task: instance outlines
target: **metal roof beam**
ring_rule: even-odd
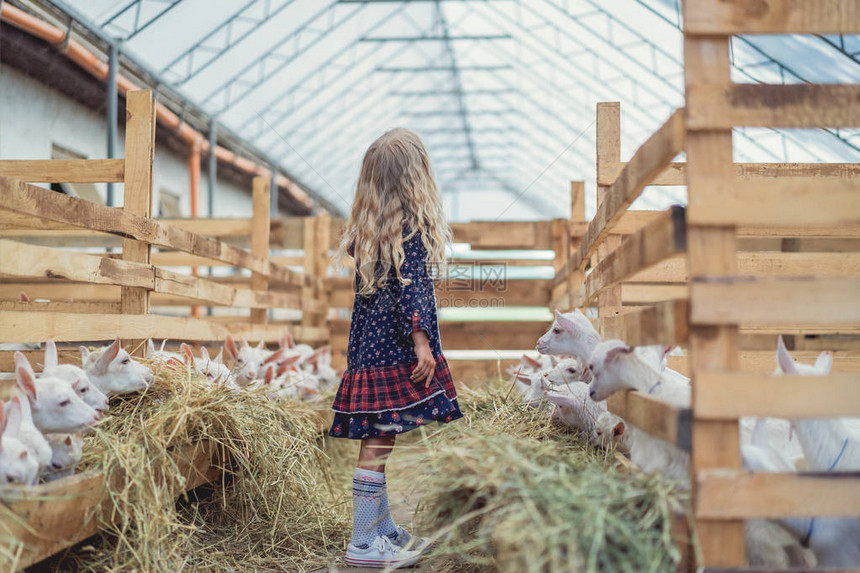
[[[513,38],[510,34],[499,34],[497,35],[477,35],[441,36],[426,36],[416,37],[406,36],[384,37],[365,37],[360,39],[359,42],[418,42],[429,41],[444,42],[467,41],[486,41],[509,40]]]

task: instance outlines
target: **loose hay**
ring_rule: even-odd
[[[256,392],[234,392],[225,388],[209,388],[185,369],[155,365],[156,383],[144,395],[115,399],[109,417],[86,442],[85,466],[102,469],[107,477],[107,501],[117,519],[104,525],[104,532],[97,544],[69,551],[56,565],[57,569],[95,571],[253,570],[258,571],[301,571],[326,564],[334,552],[340,553],[348,517],[330,484],[329,460],[318,446],[317,418],[312,410],[298,402],[273,402]],[[207,439],[221,450],[222,477],[201,489],[200,499],[176,501],[176,493],[184,490],[184,476],[168,453]]]
[[[398,455],[395,460],[415,469],[416,490],[424,494],[418,511],[426,531],[438,539],[431,569],[435,571],[515,571],[519,572],[578,571],[634,572],[651,571],[671,571],[680,557],[671,536],[672,514],[682,511],[685,501],[669,482],[656,476],[624,473],[613,469],[612,456],[589,446],[578,436],[551,422],[545,412],[519,404],[516,396],[507,396],[507,389],[497,386],[460,396],[467,423],[459,422],[438,436],[408,449],[405,460]]]

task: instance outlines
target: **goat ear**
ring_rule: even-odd
[[[826,351],[821,353],[816,360],[814,367],[816,371],[819,375],[825,375],[829,374],[832,368],[833,360],[833,355],[830,351]]]
[[[187,365],[193,365],[194,361],[194,357],[193,352],[191,348],[188,344],[183,342],[180,346],[180,353],[183,358],[184,363]]]
[[[65,445],[67,446],[71,446],[72,444],[72,437],[71,435],[67,435],[64,441]]]
[[[264,364],[269,364],[275,362],[276,362],[281,358],[283,351],[283,349],[278,349],[278,350],[274,352],[264,360]]]
[[[624,423],[625,422],[618,422],[613,428],[613,437],[617,437],[623,435],[625,431],[626,427]]]
[[[568,407],[576,410],[579,405],[573,397],[562,394],[551,393],[546,394],[546,399],[551,403],[557,406]]]
[[[265,384],[270,384],[273,378],[274,378],[276,368],[272,367],[267,367],[265,370],[264,380]]]
[[[619,347],[615,347],[609,350],[606,355],[604,359],[604,367],[610,364],[614,360],[621,356],[629,354],[633,352],[633,348],[629,346],[621,346]]]
[[[240,348],[244,348],[249,346],[248,342],[247,341],[243,336],[240,340]]]
[[[16,370],[16,378],[18,387],[24,392],[29,400],[35,401],[37,396],[34,377],[31,370],[20,366]]]
[[[577,324],[568,318],[564,316],[557,312],[556,319],[557,321],[562,328],[567,331],[574,334],[578,334],[579,328]]]
[[[285,348],[294,348],[296,343],[294,338],[292,334],[288,331],[286,331],[283,338]]]
[[[26,450],[23,450],[19,455],[19,459],[22,460],[26,460],[29,454],[30,453]]]
[[[208,350],[205,346],[201,346],[201,358],[207,362],[211,362],[210,356]]]
[[[90,350],[84,346],[79,346],[79,350],[81,355],[81,358],[82,366],[85,366],[86,362],[90,355]]]
[[[558,365],[559,361],[558,357],[553,355],[550,356],[550,361],[552,366],[555,367]]]
[[[255,348],[258,350],[263,350],[264,348],[264,342],[262,339]]]
[[[798,374],[798,371],[794,362],[784,343],[782,336],[778,336],[777,358],[777,362],[779,366],[785,374]]]
[[[6,429],[7,424],[7,420],[4,408],[0,403],[0,438],[1,438],[4,433]],[[0,441],[0,451],[2,451],[2,438]]]
[[[215,357],[214,362],[218,364],[222,364],[223,362],[223,347],[222,347],[219,352],[217,356]]]
[[[82,381],[80,378],[77,378],[71,385],[74,390],[77,390],[80,385]]]
[[[233,360],[236,360],[238,357],[238,350],[234,339],[231,334],[228,333],[225,339],[224,348]]]
[[[120,342],[118,337],[111,345],[107,347],[97,361],[95,368],[96,372],[104,373],[107,372],[110,365],[117,356],[120,349]]]
[[[56,345],[52,339],[48,339],[46,342],[43,371],[54,368],[58,365],[58,358]]]
[[[520,372],[519,371],[516,375],[517,379],[521,382],[527,385],[531,385],[532,383],[532,379],[527,375]]]
[[[21,291],[19,294],[19,302],[23,303],[27,303],[31,302],[31,300],[27,294],[25,292]]]
[[[534,368],[539,368],[541,365],[540,361],[533,358],[525,354],[523,356],[523,362]]]
[[[15,351],[14,357],[16,368],[23,368],[29,372],[35,377],[33,369],[25,355],[19,351]]]

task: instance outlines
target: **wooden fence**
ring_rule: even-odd
[[[793,5],[790,19],[778,18],[765,11],[761,21],[743,12],[743,2],[685,1],[686,108],[676,112],[625,162],[620,161],[620,107],[615,103],[597,105],[598,211],[581,237],[571,236],[572,254],[553,281],[552,306],[562,309],[597,306],[596,326],[604,338],[622,338],[632,345],[666,344],[686,347],[687,356],[670,358],[670,366],[692,377],[693,395],[691,409],[677,408],[636,392],[610,398],[610,409],[638,428],[691,452],[692,507],[705,570],[744,566],[744,519],[796,516],[860,516],[860,475],[751,473],[742,469],[738,420],[741,416],[821,418],[860,415],[856,378],[860,368],[860,257],[857,240],[860,228],[860,164],[746,164],[733,162],[731,127],[853,127],[860,124],[860,86],[796,86],[738,85],[730,82],[729,34],[803,32],[803,22],[821,24],[830,32],[847,31],[845,22],[815,3]],[[772,381],[777,334],[785,334],[796,358],[811,362],[820,350],[834,350],[834,369],[829,376]],[[688,185],[688,209],[676,207],[662,213],[627,210],[647,185]],[[632,296],[632,286],[647,288],[654,297]],[[688,163],[671,162],[683,150]]]
[[[159,221],[152,218],[152,170],[155,135],[155,103],[149,91],[127,93],[126,155],[124,159],[56,161],[0,161],[0,343],[40,343],[51,337],[60,343],[100,343],[120,336],[126,346],[144,355],[148,338],[220,343],[228,333],[255,341],[278,342],[286,327],[301,341],[317,344],[328,342],[327,305],[323,279],[327,264],[329,217],[270,222],[269,179],[260,176],[253,180],[253,218],[242,220],[198,220]],[[0,568],[29,566],[96,533],[102,512],[103,474],[93,470],[38,487],[22,488],[20,496],[6,499],[0,517]],[[218,451],[207,443],[180,445],[172,455],[186,477],[185,490],[210,481],[218,474]],[[124,183],[124,204],[122,208],[108,207],[32,185],[59,182]],[[250,270],[250,276],[202,278],[195,270],[201,266]],[[195,307],[235,307],[248,310],[248,316],[198,317]],[[272,239],[280,246],[304,249],[301,258],[269,257]],[[269,309],[292,309],[301,313],[295,321],[276,323],[269,320]],[[172,306],[175,312],[179,305],[191,308],[190,316],[152,314],[151,306]],[[13,371],[13,350],[0,351],[0,373]],[[60,361],[77,362],[80,354],[75,350],[64,350]],[[250,250],[226,241],[250,237]],[[32,363],[42,362],[41,352],[27,352]],[[181,273],[164,267],[190,267],[192,272]],[[7,379],[0,390],[5,393],[13,382]],[[290,270],[286,265],[303,266],[303,271]],[[19,298],[22,291],[31,301]]]

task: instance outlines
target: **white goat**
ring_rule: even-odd
[[[49,339],[46,343],[42,376],[57,378],[68,382],[76,393],[85,403],[101,413],[107,412],[109,408],[109,402],[107,397],[98,387],[91,383],[88,375],[82,368],[69,364],[58,364],[58,355],[56,346],[53,340]]]
[[[47,434],[46,438],[52,450],[51,465],[50,471],[44,472],[43,476],[46,481],[53,481],[74,474],[76,468],[82,457],[83,440],[81,434]]]
[[[620,340],[608,340],[596,346],[588,361],[588,367],[592,374],[590,397],[596,401],[604,400],[617,391],[636,390],[653,395],[678,406],[690,407],[690,387],[670,376],[665,376]],[[689,454],[631,426],[631,460],[647,473],[659,473],[678,482],[682,487],[689,487]]]
[[[30,452],[26,445],[18,439],[20,428],[20,421],[13,424],[8,423],[4,408],[0,407],[0,487],[12,484],[27,485],[34,485],[38,482],[39,466],[35,457]]]
[[[272,352],[265,349],[262,341],[255,347],[251,346],[243,339],[238,347],[232,336],[228,334],[225,339],[224,348],[234,363],[232,373],[237,384],[243,387],[250,385],[255,380],[261,379],[265,374],[265,365],[272,363],[277,363],[282,357],[283,349]]]
[[[605,402],[595,402],[589,398],[589,385],[581,381],[575,381],[545,394],[546,400],[554,405],[553,418],[568,426],[581,431],[586,438],[592,445],[609,449],[615,444],[623,450],[628,449],[625,426],[622,420],[608,411]]]
[[[857,432],[856,419],[834,418],[832,419],[794,419],[790,421],[795,429],[809,469],[813,471],[860,471],[860,432]],[[828,375],[832,366],[832,354],[828,352],[822,353],[818,358],[814,366],[796,363],[792,358],[780,337],[778,341],[777,358],[778,368],[777,372],[792,375]]]
[[[52,454],[51,447],[40,430],[34,424],[29,401],[19,390],[10,402],[10,406],[7,416],[10,424],[18,427],[18,438],[28,449],[38,463],[40,472],[50,468]],[[23,369],[18,368],[19,375]]]
[[[28,399],[35,425],[42,433],[69,432],[77,432],[95,424],[99,414],[78,396],[68,382],[55,378],[43,376],[37,380],[31,366],[23,354],[15,352],[17,386]]]
[[[578,308],[571,312],[563,314],[555,310],[555,320],[548,331],[539,339],[536,345],[536,350],[542,354],[557,355],[563,355],[568,354],[583,360],[587,359],[596,345],[600,342],[601,338],[588,319]]]
[[[587,383],[591,380],[591,375],[582,361],[576,358],[565,358],[557,361],[554,367],[544,373],[548,382],[554,386],[560,386],[577,382],[583,382]]]
[[[113,343],[108,346],[92,352],[84,346],[80,347],[83,368],[87,373],[91,381],[104,393],[108,396],[139,391],[148,388],[154,381],[154,375],[148,367],[132,359],[128,352],[121,347],[118,337]]]

